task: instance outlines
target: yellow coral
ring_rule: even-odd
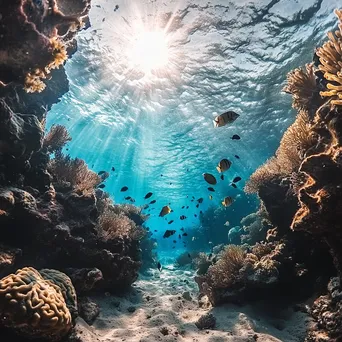
[[[46,68],[46,72],[49,73],[51,69],[53,69],[57,68],[64,63],[67,59],[68,58],[65,44],[60,40],[56,38],[55,38],[50,39],[50,40],[52,51],[53,58],[52,62],[48,64]]]
[[[51,49],[52,53],[51,62],[45,66],[44,71],[38,68],[33,71],[26,74],[24,84],[24,90],[29,93],[33,93],[36,92],[40,93],[46,88],[46,84],[41,80],[46,78],[48,74],[49,74],[51,70],[57,68],[65,62],[68,58],[65,44],[60,40],[56,38],[50,39]]]
[[[46,87],[45,83],[43,83],[41,79],[45,79],[47,77],[46,76],[43,71],[39,69],[36,69],[32,72],[30,72],[26,74],[24,85],[24,90],[28,93],[32,93],[37,92],[39,93],[43,91]]]
[[[298,68],[288,73],[287,78],[287,85],[282,90],[287,93],[292,94],[293,100],[292,104],[293,108],[300,110],[310,110],[310,105],[316,93],[318,93],[316,84],[315,71],[313,63],[304,65],[306,69]]]
[[[328,32],[329,41],[323,44],[323,46],[317,49],[317,55],[319,58],[321,65],[319,65],[319,69],[324,73],[324,78],[329,82],[327,85],[327,90],[319,93],[323,97],[333,97],[331,104],[336,105],[342,105],[342,38],[341,40],[342,32],[342,10],[337,10],[336,8],[335,13],[339,20],[339,31],[333,32]]]
[[[72,326],[72,320],[71,315],[67,307],[60,287],[56,285],[52,282],[44,279],[38,271],[30,267],[26,267],[0,280],[0,319],[5,326],[13,328],[19,333],[30,338],[47,338],[51,340],[58,340],[69,332]]]

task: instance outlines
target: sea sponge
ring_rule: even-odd
[[[305,64],[305,68],[298,68],[288,73],[287,78],[287,83],[283,90],[283,91],[292,95],[293,100],[292,105],[294,109],[308,111],[312,107],[312,103],[319,92],[316,83],[315,68],[313,63]]]
[[[319,93],[323,97],[327,97],[332,98],[331,104],[342,106],[342,10],[337,10],[336,8],[335,13],[339,20],[339,30],[335,31],[335,35],[332,31],[328,33],[329,41],[323,44],[323,46],[317,49],[316,53],[319,58],[320,63],[319,68],[324,74],[324,78],[329,81],[327,85],[327,90]]]
[[[26,337],[33,338],[45,338],[54,341],[58,340],[69,332],[72,326],[72,318],[65,302],[61,288],[52,282],[44,279],[38,271],[31,267],[19,269],[15,274],[11,274],[0,280],[0,321],[4,326],[15,329],[16,332]]]

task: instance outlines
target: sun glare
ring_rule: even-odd
[[[133,65],[133,67],[139,69],[145,73],[149,73],[153,70],[161,69],[167,65],[168,61],[168,44],[166,36],[163,32],[143,32],[137,36],[133,43],[130,53],[130,61]]]

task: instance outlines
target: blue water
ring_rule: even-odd
[[[117,203],[124,203],[126,196],[134,197],[136,205],[143,205],[156,198],[157,203],[151,207],[150,218],[146,224],[158,239],[159,249],[164,251],[173,248],[172,238],[165,240],[160,237],[166,229],[177,229],[198,226],[200,221],[193,215],[206,210],[210,204],[217,207],[225,196],[232,196],[236,202],[225,211],[232,226],[237,225],[242,217],[256,210],[259,201],[253,196],[246,196],[243,191],[244,182],[255,169],[274,153],[284,130],[294,121],[295,113],[291,108],[291,97],[281,92],[287,72],[312,60],[314,48],[325,39],[325,34],[337,22],[332,12],[341,2],[336,0],[263,0],[159,1],[131,0],[127,1],[95,0],[90,13],[91,27],[78,35],[78,51],[66,65],[71,90],[50,111],[48,125],[58,123],[66,126],[74,139],[67,147],[71,156],[83,158],[94,171],[115,169],[106,183],[105,189]],[[169,60],[166,66],[151,73],[142,70],[141,66],[133,68],[130,58],[131,46],[142,31],[154,31],[165,30],[168,41]],[[213,201],[209,200],[207,186],[202,177],[203,171],[217,174],[216,165],[224,157],[234,162],[224,181],[218,181]],[[212,122],[214,116],[228,110],[235,110],[241,116],[231,125],[214,129]],[[166,218],[175,221],[171,226],[158,216],[161,207],[169,203],[174,212]],[[236,190],[229,184],[235,176],[243,177]],[[197,202],[190,202],[192,196],[205,198],[203,204],[196,208]],[[217,227],[222,233],[223,243],[227,237],[227,227]],[[142,199],[149,190],[154,194],[149,200]],[[229,139],[234,133],[242,136],[239,141]],[[123,186],[128,186],[128,192],[119,192]],[[187,219],[180,222],[179,215],[186,215]],[[181,249],[183,244],[177,243],[177,249]],[[189,204],[189,210],[180,209]],[[120,9],[114,11],[116,3]],[[237,154],[241,159],[233,158]]]

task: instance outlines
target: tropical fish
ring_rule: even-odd
[[[224,181],[224,175],[222,173],[220,177],[222,181],[223,179]]]
[[[119,8],[119,5],[115,5],[114,10],[115,13]]]
[[[175,240],[173,240],[173,243],[177,243],[177,241]]]
[[[237,155],[233,155],[235,156],[235,158],[239,159],[241,158]]]
[[[144,199],[146,199],[150,198],[153,194],[152,192],[148,192],[145,196]]]
[[[226,112],[215,117],[215,118],[213,121],[214,127],[221,127],[226,125],[226,124],[234,122],[239,116],[240,115],[236,113],[233,111],[228,111]]]
[[[115,167],[112,167],[111,170],[112,171],[114,172],[115,171]]]
[[[171,224],[175,221],[173,220],[172,220],[167,223],[170,224]]]
[[[180,218],[180,220],[183,220],[187,218],[185,215],[181,215]]]
[[[237,185],[233,183],[232,182],[231,186],[236,189],[237,187]]]
[[[123,192],[127,191],[129,189],[127,188],[129,187],[126,186],[122,187],[120,191]]]
[[[162,267],[160,261],[159,263],[158,261],[157,266],[158,269],[161,273]]]
[[[102,189],[105,188],[105,184],[102,184],[98,185],[98,188]]]
[[[186,236],[185,237],[189,235],[187,233],[183,233],[182,236]]]
[[[208,190],[212,192],[215,192],[215,189],[212,187],[208,187]]]
[[[197,214],[194,214],[194,217],[197,217]]]
[[[135,203],[135,199],[134,198],[130,198],[130,201],[133,203]]]
[[[203,198],[199,198],[197,201],[198,203],[202,203],[203,202]]]
[[[189,209],[189,206],[187,206],[186,209]]]
[[[179,234],[178,238],[181,239],[181,235]]]
[[[227,220],[224,225],[228,227],[230,224],[229,220],[228,222]]]
[[[210,184],[213,185],[217,184],[217,181],[215,177],[211,174],[207,173],[203,173],[202,176],[203,176],[205,181]]]
[[[239,182],[241,179],[242,178],[238,176],[233,179],[233,183]]]
[[[196,208],[199,208],[199,204],[198,205],[197,203]]]
[[[211,195],[209,195],[209,199],[212,200],[213,198],[213,196]]]
[[[192,237],[192,241],[193,241],[197,238],[194,237]]]
[[[159,217],[163,217],[171,212],[171,208],[167,205],[163,207],[160,212]]]
[[[184,231],[184,228],[183,227],[179,230]]]
[[[221,173],[226,171],[230,168],[232,163],[227,159],[222,159],[219,163],[217,167],[216,166],[217,171]]]
[[[185,207],[186,206],[182,206],[181,209],[184,209]]]
[[[233,202],[233,201],[232,197],[228,196],[227,198],[226,196],[222,202],[222,205],[226,207],[230,206]]]
[[[230,138],[233,140],[240,140],[241,139],[239,135],[235,134]]]
[[[149,204],[152,204],[156,203],[156,200],[152,200]]]
[[[176,230],[166,230],[164,233],[163,238],[167,238],[175,234],[176,232]]]

